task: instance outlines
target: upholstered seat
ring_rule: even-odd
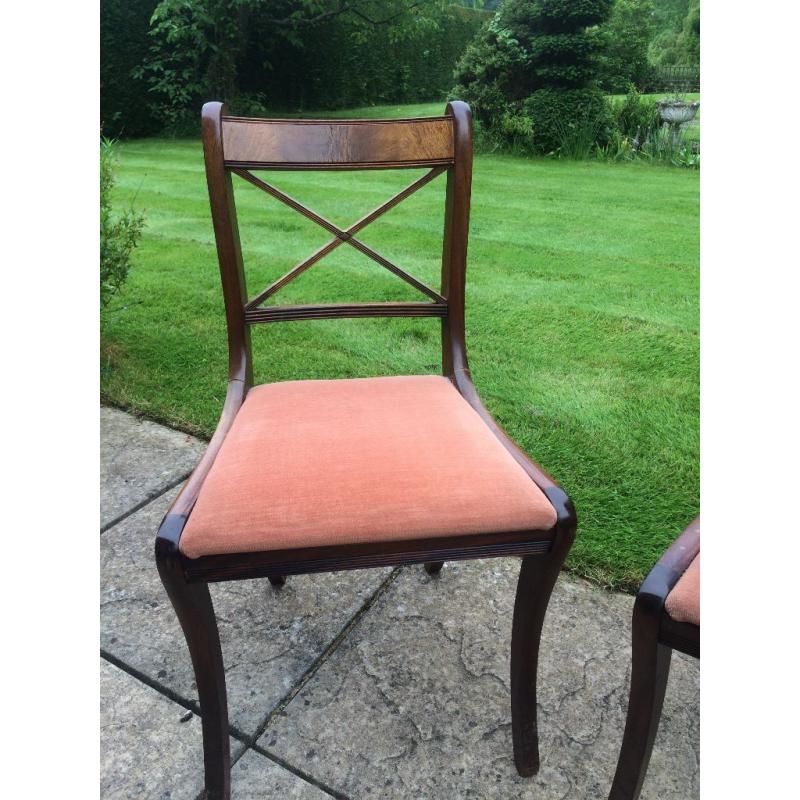
[[[700,626],[700,556],[699,552],[689,565],[667,597],[665,603],[665,608],[669,617],[678,622],[685,622]]]
[[[556,513],[549,501],[448,379],[440,376],[402,376],[362,379],[285,382],[255,386],[249,392],[211,468],[180,539],[180,550],[190,558],[219,554],[425,538],[463,534],[550,530],[556,524]]]

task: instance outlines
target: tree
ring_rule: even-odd
[[[150,18],[159,0],[102,0],[100,10],[100,89],[101,123],[107,136],[140,136],[154,133],[158,127],[158,122],[150,110],[146,83],[133,78],[132,72],[139,67],[148,53],[150,43],[148,33]]]
[[[700,0],[688,0],[686,12],[682,19],[672,18],[672,26],[660,32],[652,41],[649,50],[650,59],[656,66],[663,66],[679,64],[699,64],[700,58]]]
[[[488,130],[498,133],[507,128],[509,116],[530,114],[533,124],[533,141],[535,149],[550,150],[566,130],[573,126],[597,125],[600,138],[607,126],[607,113],[602,96],[593,84],[598,74],[598,58],[606,42],[598,29],[609,17],[612,0],[506,0],[469,47],[456,69],[454,94],[471,103],[477,118]]]
[[[428,20],[432,12],[439,12],[449,4],[444,0],[270,0],[161,0],[153,13],[150,32],[153,40],[150,54],[139,74],[147,77],[162,117],[170,121],[195,108],[205,97],[235,98],[241,94],[243,63],[254,64],[253,51],[261,55],[259,67],[263,76],[271,67],[269,56],[288,44],[296,48],[302,48],[311,31],[345,17],[357,36],[360,29],[362,38],[371,30],[389,28],[399,33],[412,29],[417,22]]]
[[[615,0],[609,21],[602,27],[602,33],[606,41],[605,51],[602,56],[601,81],[603,88],[614,94],[627,93],[632,85],[640,90],[649,85],[652,69],[648,61],[648,47],[654,30],[654,10],[652,0]]]

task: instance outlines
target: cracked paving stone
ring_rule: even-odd
[[[100,794],[104,800],[194,800],[203,788],[203,756],[200,718],[193,716],[185,722],[186,709],[101,658],[100,667],[101,764],[100,777]],[[244,746],[232,739],[231,750],[233,759],[240,754]]]
[[[173,483],[193,469],[206,447],[206,443],[188,435],[109,407],[101,407],[101,528]]]
[[[232,800],[266,800],[270,798],[279,798],[283,800],[326,800],[330,797],[317,788],[255,751],[249,750],[236,764],[232,770],[231,779]]]
[[[606,797],[612,781],[625,722],[630,665],[630,625],[633,597],[601,591],[585,582],[562,575],[551,600],[541,646],[539,706],[541,770],[533,779],[520,779],[513,765],[508,667],[512,612],[519,562],[514,558],[447,564],[438,579],[428,577],[421,568],[407,568],[283,712],[273,719],[258,744],[338,791],[355,798],[529,798],[539,800]],[[661,724],[641,800],[683,800],[699,796],[699,663],[695,660],[675,653]]]
[[[268,714],[297,682],[387,577],[390,569],[380,569],[290,577],[283,588],[275,591],[266,579],[212,584],[211,593],[217,615],[225,665],[231,726],[247,735],[254,735]],[[162,496],[107,531],[101,538],[101,649],[187,700],[196,702],[196,688],[188,651],[174,611],[158,577],[154,556],[154,541],[158,525],[178,489]]]
[[[105,800],[194,800],[203,789],[203,760],[200,718],[101,658],[100,675],[101,699],[101,797]],[[278,797],[290,800],[321,800],[328,795],[252,749],[240,757],[244,747],[242,743],[231,739],[231,755],[235,762],[231,773],[232,800]]]

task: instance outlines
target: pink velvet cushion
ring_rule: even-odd
[[[549,501],[446,378],[437,376],[405,376],[364,379],[286,382],[257,386],[251,389],[207,477],[180,540],[180,550],[192,559],[203,555],[522,530],[548,530],[556,524],[556,514]]]
[[[699,626],[700,622],[700,554],[698,553],[667,597],[665,607],[668,614],[672,619],[681,622],[687,622]]]

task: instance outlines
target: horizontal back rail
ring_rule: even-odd
[[[222,137],[225,166],[277,170],[325,170],[409,168],[452,164],[454,159],[453,121],[451,117],[439,117],[392,120],[269,120],[222,116]]]
[[[448,310],[447,303],[405,302],[380,302],[370,303],[270,306],[245,310],[245,323],[252,324],[286,321],[294,321],[320,319],[382,317],[446,317]]]

